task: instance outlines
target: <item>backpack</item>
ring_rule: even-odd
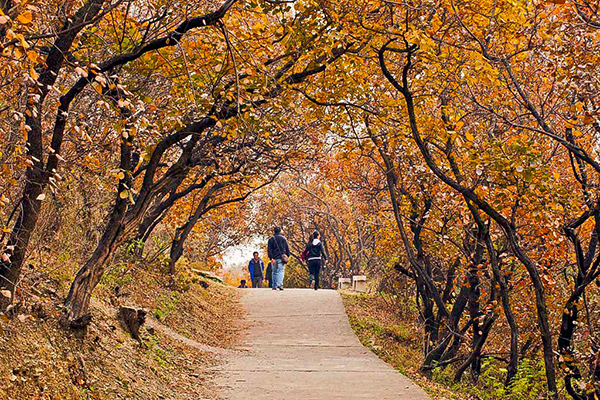
[[[301,253],[300,259],[301,258],[302,261],[307,261],[309,253],[309,251],[310,250],[306,249]]]

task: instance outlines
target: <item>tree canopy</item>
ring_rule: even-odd
[[[75,0],[71,1],[1,0],[0,5],[0,215],[3,219],[0,306],[6,317],[26,293],[21,290],[27,264],[36,264],[32,249],[43,247],[47,254],[67,239],[70,227],[81,233],[83,258],[77,271],[71,271],[61,320],[68,328],[82,329],[90,322],[89,298],[112,261],[124,247],[134,248],[138,258],[148,261],[154,249],[166,256],[167,273],[174,276],[183,254],[195,255],[210,264],[223,248],[252,235],[268,235],[274,224],[285,226],[296,262],[311,231],[320,230],[331,261],[324,280],[332,286],[339,277],[363,273],[375,278],[380,292],[409,294],[423,329],[423,373],[452,366],[456,382],[468,371],[473,382],[479,378],[484,358],[496,354],[508,393],[524,359],[543,359],[544,395],[549,398],[597,399],[600,395],[600,247],[599,83],[600,3],[595,1],[445,0],[193,0]]]

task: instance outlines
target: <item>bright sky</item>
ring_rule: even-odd
[[[263,237],[256,236],[243,243],[227,248],[221,255],[221,260],[224,270],[232,269],[237,270],[245,268],[251,258],[254,251],[258,251],[260,256],[263,260],[267,260],[266,249],[266,241]]]

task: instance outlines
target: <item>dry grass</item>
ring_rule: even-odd
[[[347,293],[342,295],[346,310],[353,328],[364,345],[369,348],[381,358],[397,370],[410,378],[421,387],[435,400],[450,399],[462,400],[470,398],[463,393],[458,393],[445,386],[436,383],[421,374],[418,369],[422,362],[422,347],[421,328],[412,321],[416,321],[415,315],[402,317],[393,306],[382,297],[377,295],[360,295]]]
[[[146,308],[164,324],[185,337],[203,344],[226,347],[235,340],[237,329],[235,322],[241,313],[234,290],[209,281],[208,289],[202,288],[200,278],[183,279],[174,286],[165,285],[164,275],[157,272],[139,270],[116,275],[109,271],[96,292],[92,308],[93,321],[83,338],[61,328],[57,322],[65,290],[60,281],[48,276],[38,276],[35,282],[24,282],[24,293],[17,315],[8,322],[0,322],[3,331],[0,336],[0,400],[31,399],[167,399],[178,400],[215,398],[211,367],[220,363],[216,354],[201,351],[154,329],[142,327],[142,345],[130,337],[121,327],[116,317],[118,304],[133,304]],[[115,286],[119,286],[119,296],[115,295]]]

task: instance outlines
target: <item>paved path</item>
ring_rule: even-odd
[[[339,293],[329,290],[287,289],[282,292],[265,289],[247,289],[243,298],[249,328],[244,337],[244,351],[230,354],[227,358],[227,364],[221,368],[218,384],[221,388],[221,398],[231,400],[355,400],[361,399],[380,400],[423,400],[429,398],[422,390],[379,358],[360,343],[350,326]]]

